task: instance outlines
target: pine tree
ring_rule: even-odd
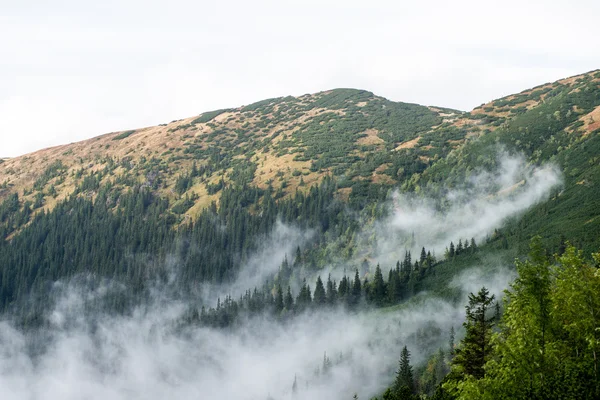
[[[322,307],[326,305],[327,301],[327,299],[325,289],[322,281],[320,277],[320,275],[317,279],[313,297],[313,305],[316,307]]]
[[[302,254],[299,246],[297,246],[297,247],[293,264],[294,266],[295,267],[299,266],[302,262]]]
[[[349,299],[351,305],[356,305],[359,303],[362,293],[362,287],[358,269],[357,269],[355,273],[355,277],[352,286],[350,294]]]
[[[381,306],[385,303],[386,297],[386,288],[382,273],[379,264],[377,264],[373,281],[372,286],[371,298],[375,303],[376,305]]]
[[[490,356],[490,343],[491,329],[493,325],[494,317],[488,317],[488,311],[493,303],[494,299],[494,295],[489,296],[489,292],[484,286],[475,296],[472,292],[469,296],[469,303],[466,307],[466,319],[463,325],[465,328],[465,336],[460,345],[456,350],[453,364],[459,366],[464,374],[473,376],[478,379],[484,376],[484,366]]]
[[[451,240],[449,250],[448,252],[449,258],[453,258],[455,255],[455,247],[452,241]]]
[[[406,250],[405,252],[404,267],[405,270],[410,270],[412,266],[411,254],[410,251]]]
[[[419,259],[421,266],[424,263],[427,257],[427,254],[424,247],[422,247],[422,250],[420,256],[420,261]]]
[[[288,286],[287,289],[287,291],[284,302],[284,307],[289,311],[293,311],[294,305],[294,300],[291,291],[290,286]]]
[[[296,302],[297,309],[301,311],[307,308],[311,304],[312,300],[311,292],[309,284],[308,286],[305,279],[304,278],[303,283],[303,284],[298,295]]]
[[[399,393],[405,391],[406,387],[410,393],[414,393],[414,380],[412,367],[410,364],[410,353],[405,345],[402,350],[395,382],[394,387],[395,391]]]
[[[475,253],[477,250],[477,248],[476,243],[474,238],[471,238],[470,249],[471,253]]]
[[[387,299],[390,304],[395,304],[398,298],[399,284],[399,280],[397,279],[397,275],[393,269],[390,269],[388,274],[387,295]]]
[[[330,275],[329,273],[328,278],[326,285],[326,291],[327,303],[331,305],[335,305],[337,298],[338,295],[335,281],[331,281],[331,273]]]
[[[349,293],[349,289],[348,278],[344,275],[340,282],[338,286],[338,296],[340,299],[344,299],[348,294]]]
[[[283,311],[284,307],[284,301],[283,292],[280,285],[277,285],[277,288],[275,296],[275,310],[276,314],[280,314]]]

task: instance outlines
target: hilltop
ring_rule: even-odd
[[[220,189],[225,185],[236,182],[265,188],[269,185],[283,190],[286,195],[293,194],[301,186],[308,188],[330,173],[348,182],[367,181],[377,184],[393,185],[415,171],[423,169],[430,161],[440,157],[463,142],[471,130],[449,133],[443,128],[448,125],[475,126],[478,121],[462,118],[463,113],[453,110],[392,102],[366,91],[349,89],[337,89],[310,95],[270,99],[239,108],[218,110],[157,126],[113,133],[76,143],[46,149],[5,161],[0,166],[1,197],[16,192],[25,200],[34,201],[42,196],[45,209],[50,211],[57,202],[85,189],[85,182],[95,181],[95,186],[109,182],[126,186],[136,183],[149,186],[162,196],[175,200],[186,194],[197,199],[188,214],[195,215],[213,201],[218,201]],[[399,174],[398,169],[405,166],[393,156],[418,146],[423,148],[424,153],[415,167],[410,167]],[[199,179],[186,179],[186,173],[196,168]]]
[[[265,188],[270,185],[289,196],[299,188],[307,188],[322,181],[325,174],[339,178],[339,195],[346,200],[368,183],[381,186],[398,186],[424,171],[470,140],[489,134],[538,110],[543,114],[545,105],[557,97],[572,97],[597,85],[599,73],[595,71],[540,86],[484,104],[467,113],[440,107],[428,107],[390,101],[363,90],[337,89],[304,96],[268,99],[247,106],[213,111],[157,126],[106,134],[92,139],[42,150],[16,158],[2,160],[0,164],[0,199],[17,192],[23,200],[50,210],[59,202],[78,192],[93,196],[98,186],[110,182],[124,188],[136,184],[146,185],[175,204],[186,196],[194,199],[194,204],[184,212],[193,218],[213,201],[218,202],[221,188],[233,182]],[[574,103],[564,110],[556,110],[548,118],[569,120],[563,132],[583,137],[600,129],[600,109]],[[188,177],[192,170],[198,176]]]

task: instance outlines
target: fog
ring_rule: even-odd
[[[215,285],[208,283],[201,285],[201,289],[198,293],[204,303],[210,306],[214,305],[218,298],[223,298],[228,295],[238,296],[248,290],[260,287],[277,273],[283,260],[287,258],[291,262],[295,250],[299,247],[303,247],[314,235],[314,231],[308,230],[302,230],[292,226],[284,224],[278,220],[275,224],[274,228],[268,236],[259,241],[257,251],[246,261],[233,282],[221,285]]]
[[[367,230],[362,234],[376,237],[377,249],[372,253],[373,258],[384,263],[390,263],[403,258],[404,248],[418,255],[422,247],[435,252],[440,259],[452,240],[456,246],[459,240],[465,241],[474,238],[478,244],[487,239],[509,219],[520,216],[532,206],[548,199],[555,190],[561,187],[563,181],[561,172],[554,164],[548,164],[537,166],[527,164],[525,158],[517,153],[512,155],[500,150],[497,155],[499,168],[494,171],[476,171],[467,180],[457,187],[443,190],[446,194],[441,198],[422,196],[397,192],[392,195],[392,212],[390,217],[377,223],[372,229]]]
[[[243,268],[234,283],[218,287],[205,287],[201,297],[186,301],[157,285],[150,301],[122,315],[108,314],[97,306],[105,297],[128,290],[123,284],[91,286],[80,280],[55,284],[55,306],[44,317],[44,329],[22,332],[8,318],[0,323],[0,390],[2,399],[105,399],[260,399],[351,399],[355,392],[362,400],[380,394],[393,380],[402,346],[408,347],[413,365],[418,365],[439,349],[448,350],[449,330],[461,326],[468,294],[485,286],[498,298],[514,277],[514,271],[500,264],[476,265],[456,277],[448,284],[462,293],[462,300],[454,304],[424,292],[392,309],[350,312],[341,308],[312,311],[282,321],[266,315],[244,319],[230,328],[220,329],[181,324],[186,311],[205,301],[213,301],[214,294],[231,294],[235,297],[243,291],[260,285],[276,273],[282,260],[310,241],[312,234],[279,223],[257,252]],[[439,208],[440,199],[417,198],[396,192],[392,201],[393,212],[390,217],[364,230],[360,235],[377,239],[372,257],[391,260],[406,248],[420,250],[420,245],[440,253],[449,241],[475,237],[479,242],[510,218],[519,215],[536,203],[547,198],[561,183],[561,173],[553,166],[527,166],[522,157],[501,154],[500,170],[475,174],[463,187],[449,191],[443,201],[445,208]],[[170,260],[170,267],[175,275],[177,260]],[[324,356],[330,360],[330,367],[323,369]],[[321,274],[334,270],[328,266]]]
[[[398,311],[349,313],[340,309],[306,314],[282,323],[267,317],[248,318],[238,329],[220,330],[194,326],[182,328],[176,323],[186,308],[186,303],[159,299],[151,304],[136,308],[130,315],[118,316],[85,312],[88,304],[112,292],[103,288],[87,293],[74,286],[65,289],[55,308],[47,316],[48,328],[41,337],[33,333],[23,334],[6,322],[0,323],[0,384],[3,399],[213,399],[268,399],[350,399],[355,392],[362,398],[375,395],[392,381],[402,345],[407,345],[412,354],[412,363],[418,363],[441,346],[447,350],[450,327],[459,327],[465,308],[431,297],[416,298]],[[503,269],[486,276],[478,268],[469,273],[469,288],[488,284],[496,294],[507,285],[509,275]],[[332,362],[328,373],[321,372],[325,353]],[[33,350],[38,340],[45,340],[43,351]],[[294,377],[297,381],[297,392],[292,394]]]

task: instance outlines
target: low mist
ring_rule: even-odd
[[[551,164],[539,166],[528,165],[523,155],[510,155],[502,151],[497,155],[499,167],[496,171],[475,173],[460,187],[446,190],[445,198],[420,197],[412,194],[395,192],[392,197],[392,213],[391,217],[375,225],[375,229],[367,234],[377,236],[377,249],[375,257],[388,263],[403,257],[397,246],[403,242],[402,251],[406,248],[416,254],[424,247],[435,252],[440,258],[452,240],[456,246],[459,240],[465,241],[474,238],[478,244],[483,241],[504,224],[508,219],[519,216],[536,204],[548,199],[553,192],[563,184],[562,174],[557,166]]]
[[[415,365],[442,346],[447,351],[450,327],[460,327],[465,307],[429,297],[417,298],[398,310],[351,313],[338,309],[304,314],[284,322],[264,317],[248,319],[237,328],[222,330],[193,326],[181,327],[178,322],[187,305],[181,302],[159,301],[136,309],[128,316],[85,313],[86,304],[111,292],[101,289],[84,295],[76,286],[64,292],[55,309],[46,316],[48,327],[41,336],[33,332],[24,334],[6,322],[0,323],[0,384],[3,399],[162,399],[166,398],[189,399],[349,399],[357,392],[362,399],[375,395],[392,382],[402,346],[407,345],[412,354],[412,361]],[[507,284],[505,271],[497,271],[491,276],[482,276],[479,269],[469,272],[469,288],[491,283],[499,285],[491,290],[497,293]],[[323,371],[323,357],[329,358],[329,368]],[[291,391],[296,378],[296,392]]]

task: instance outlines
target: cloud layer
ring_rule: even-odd
[[[178,302],[159,302],[140,307],[127,316],[85,313],[86,304],[109,293],[104,290],[84,294],[75,287],[67,290],[47,319],[48,326],[41,338],[32,333],[23,334],[6,322],[0,323],[0,383],[3,399],[11,400],[32,399],[101,399],[105,400],[174,398],[181,399],[216,398],[239,399],[314,399],[319,398],[348,399],[356,392],[363,398],[375,395],[392,381],[402,345],[408,345],[415,365],[447,342],[451,325],[458,328],[464,313],[462,304],[455,306],[436,298],[424,298],[393,312],[348,313],[340,309],[306,314],[283,323],[264,316],[245,321],[240,328],[221,330],[197,327],[179,328],[177,322],[186,305]],[[479,287],[483,284],[496,284],[490,289],[497,293],[506,286],[508,274],[503,269],[484,276],[478,269],[469,273],[469,286]],[[327,374],[321,371],[325,354],[331,360],[331,368]],[[297,379],[297,393],[292,397],[293,379]]]

